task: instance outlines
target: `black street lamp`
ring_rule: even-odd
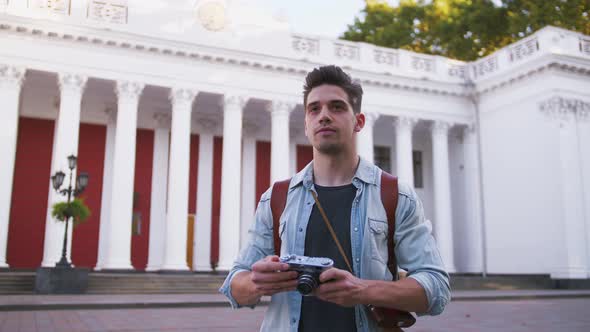
[[[51,177],[53,187],[58,193],[67,197],[67,201],[68,209],[66,209],[65,220],[66,228],[65,226],[61,260],[56,265],[56,267],[65,268],[72,268],[66,257],[67,244],[68,222],[72,215],[69,215],[70,211],[70,206],[71,196],[77,197],[82,193],[87,186],[89,178],[88,173],[82,171],[78,176],[76,182],[76,187],[72,189],[72,181],[73,171],[76,167],[77,161],[77,156],[71,155],[67,157],[68,159],[68,166],[70,170],[68,188],[59,190],[65,178],[65,173],[58,171]]]

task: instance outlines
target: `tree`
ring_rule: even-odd
[[[496,6],[492,0],[401,0],[398,6],[392,6],[382,0],[365,0],[366,5],[360,16],[355,19],[341,38],[353,41],[363,41],[381,46],[405,49],[428,54],[437,54],[462,60],[472,60],[486,55],[547,25],[552,25],[584,33],[590,35],[589,5],[587,0],[503,0],[500,6]]]

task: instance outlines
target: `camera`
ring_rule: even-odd
[[[323,257],[312,257],[293,255],[288,255],[280,258],[280,262],[289,264],[289,271],[298,271],[298,277],[297,288],[298,292],[304,296],[310,295],[319,285],[319,277],[322,272],[332,267],[334,263],[332,259]]]

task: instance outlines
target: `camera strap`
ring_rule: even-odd
[[[353,270],[349,261],[333,229],[325,212],[320,203],[316,193],[312,190],[310,190],[310,192],[314,199],[320,213],[329,231],[337,246],[339,251],[343,258],[349,270],[352,274],[354,274]]]

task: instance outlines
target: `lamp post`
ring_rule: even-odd
[[[77,165],[77,157],[73,155],[68,156],[68,166],[70,170],[68,187],[60,190],[61,187],[65,178],[65,173],[58,171],[51,177],[53,187],[58,193],[67,197],[67,207],[65,217],[65,227],[62,251],[62,255],[60,261],[56,263],[56,267],[65,268],[72,268],[66,257],[67,245],[68,223],[70,217],[74,217],[71,214],[70,203],[72,195],[75,197],[79,196],[84,190],[87,187],[89,178],[88,173],[82,171],[77,177],[75,188],[72,188],[72,181],[73,171]]]

